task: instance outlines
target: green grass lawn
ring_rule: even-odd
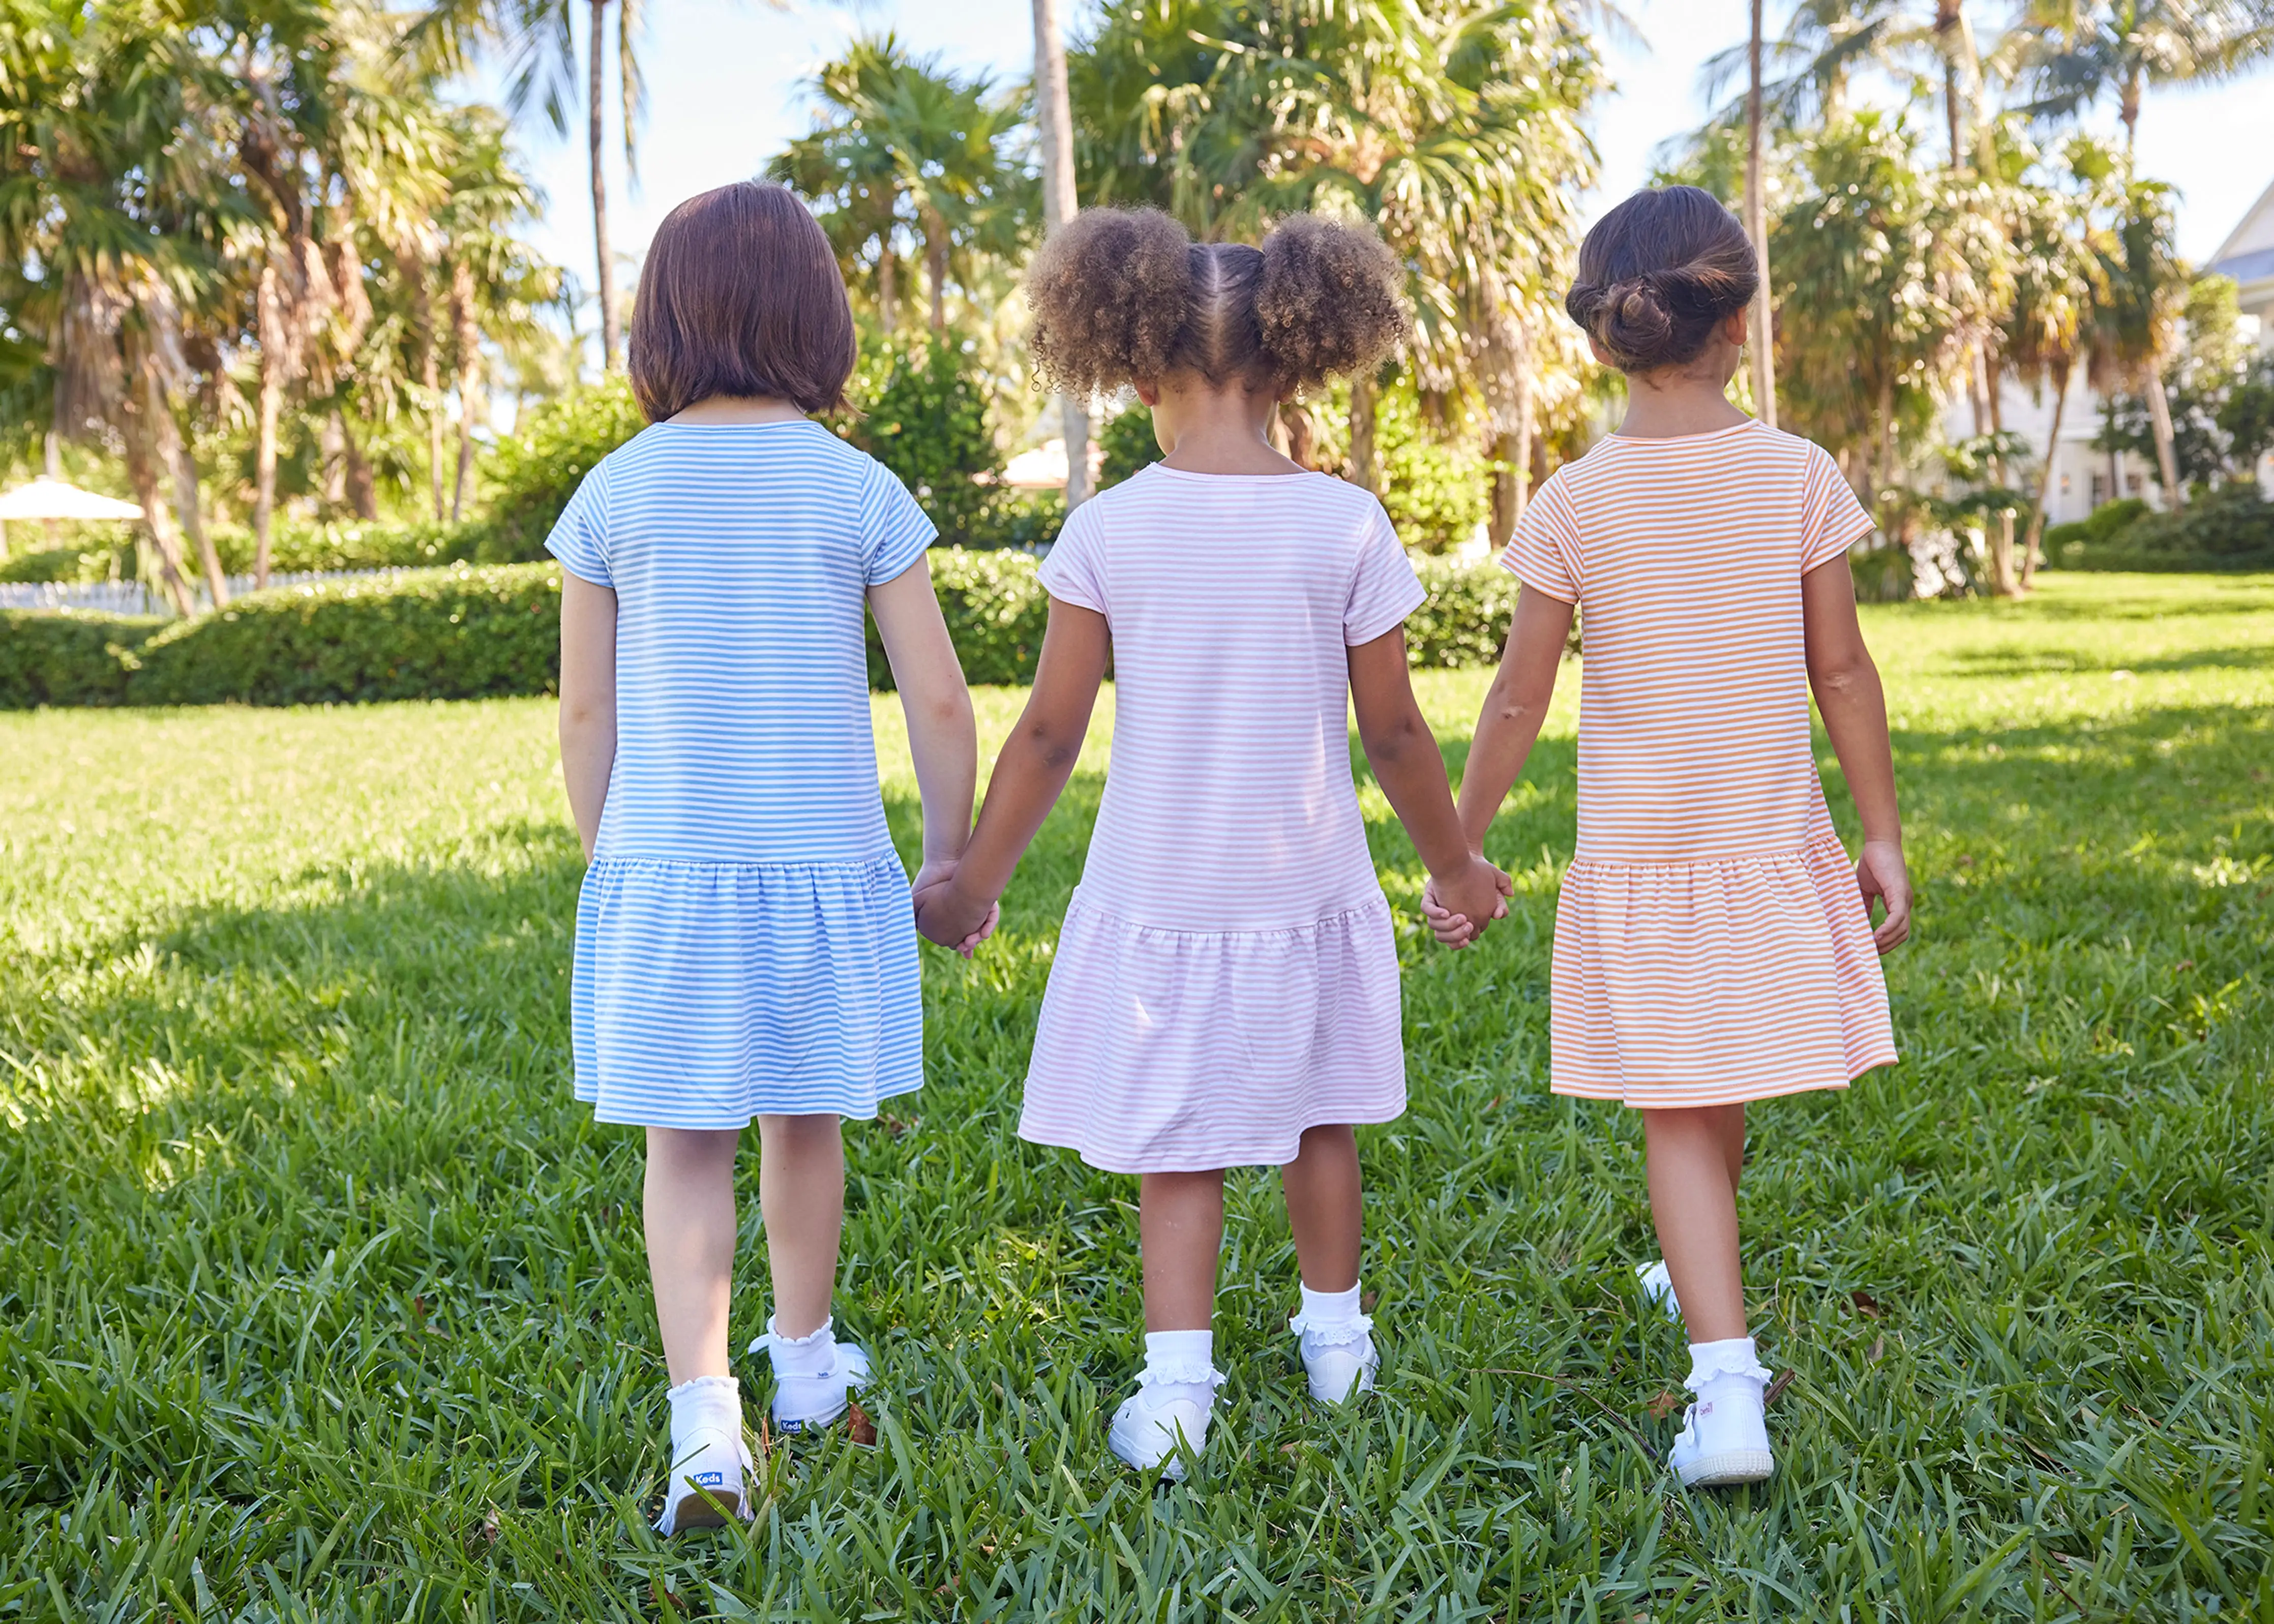
[[[1491,853],[1518,876],[1516,913],[1471,954],[1428,948],[1410,915],[1422,875],[1377,792],[1366,792],[1372,840],[1404,932],[1412,1111],[1361,1136],[1371,1187],[1367,1275],[1387,1350],[1382,1393],[1342,1415],[1305,1402],[1284,1327],[1297,1276],[1274,1177],[1235,1177],[1218,1323],[1229,1407],[1192,1484],[1153,1493],[1107,1459],[1103,1425],[1140,1352],[1133,1184],[1014,1139],[1019,1079],[1058,919],[1097,803],[1110,716],[1008,900],[1002,936],[972,965],[927,949],[930,1086],[848,1139],[851,1184],[840,1319],[878,1355],[877,1447],[833,1437],[772,1452],[756,1527],[659,1545],[644,1530],[660,1484],[663,1376],[646,1296],[634,1132],[595,1126],[568,1096],[565,1003],[578,857],[558,784],[549,704],[525,701],[319,710],[0,715],[0,1620],[1074,1619],[2274,1619],[2274,578],[2057,577],[2027,605],[1903,605],[1865,612],[1890,687],[1920,916],[1889,971],[1904,1064],[1851,1090],[1760,1107],[1744,1203],[1753,1312],[1769,1363],[1794,1375],[1772,1412],[1781,1471],[1766,1491],[1684,1494],[1661,1471],[1683,1339],[1633,1294],[1630,1264],[1653,1253],[1634,1121],[1547,1094],[1547,964],[1558,868],[1570,850],[1576,673]],[[1465,671],[1419,681],[1457,761],[1486,677]],[[915,847],[914,786],[890,701],[878,708],[895,835]],[[763,1238],[749,1199],[736,1346],[763,1324]],[[990,747],[1020,695],[982,695]]]

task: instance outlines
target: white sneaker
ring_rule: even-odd
[[[1300,1313],[1291,1320],[1289,1328],[1299,1337],[1299,1350],[1314,1400],[1337,1407],[1356,1395],[1373,1391],[1381,1358],[1370,1335],[1373,1321],[1364,1314],[1329,1326],[1314,1326]]]
[[[1203,1448],[1212,1417],[1213,1395],[1206,1404],[1182,1395],[1156,1399],[1157,1387],[1141,1385],[1140,1391],[1118,1406],[1111,1424],[1108,1440],[1113,1455],[1139,1471],[1158,1470],[1170,1481],[1183,1481],[1187,1469],[1178,1446],[1183,1445],[1196,1457]]]
[[[1702,1385],[1669,1453],[1668,1463],[1686,1487],[1730,1486],[1766,1481],[1773,1474],[1775,1462],[1766,1429],[1763,1383],[1745,1375],[1721,1374]]]
[[[732,1515],[749,1521],[754,1514],[746,1483],[756,1469],[742,1431],[738,1386],[731,1379],[712,1378],[693,1380],[674,1392],[671,1459],[666,1478],[664,1509],[654,1526],[659,1534],[668,1537],[689,1529],[721,1526]]]
[[[869,1357],[856,1343],[835,1342],[831,1370],[820,1375],[776,1373],[776,1385],[771,1411],[774,1430],[786,1435],[828,1427],[845,1415],[848,1406],[848,1395],[866,1389],[873,1375]],[[771,1349],[773,1335],[772,1330],[751,1342],[749,1350],[753,1355]]]
[[[1681,1320],[1681,1310],[1668,1267],[1662,1259],[1635,1267],[1639,1287],[1645,1301],[1660,1305],[1669,1319]]]

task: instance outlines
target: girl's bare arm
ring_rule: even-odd
[[[559,736],[566,788],[585,857],[591,858],[611,778],[616,747],[615,654],[617,602],[615,592],[564,571],[562,583]]]
[[[1446,937],[1449,945],[1462,945],[1492,920],[1505,915],[1506,878],[1465,843],[1448,784],[1442,754],[1412,694],[1403,631],[1400,628],[1346,651],[1352,702],[1360,741],[1376,778],[1427,868],[1430,886],[1473,927],[1460,938]]]
[[[930,576],[928,561],[921,557],[900,575],[869,589],[868,598],[903,708],[923,810],[923,862],[916,885],[951,871],[968,841],[976,778],[976,730],[971,699]]]
[[[1864,828],[1864,846],[1856,875],[1867,905],[1875,898],[1884,903],[1886,914],[1873,933],[1876,945],[1884,954],[1908,937],[1913,898],[1901,849],[1901,831],[1883,688],[1858,624],[1851,573],[1843,555],[1806,574],[1802,583],[1807,670],[1816,704],[1840,762]]]
[[[1535,743],[1553,695],[1573,615],[1573,605],[1526,586],[1521,590],[1502,660],[1481,710],[1465,768],[1459,798],[1460,822],[1470,849],[1480,853],[1484,838]]]
[[[1095,611],[1054,598],[1028,703],[998,758],[977,824],[953,877],[919,897],[919,929],[934,942],[960,945],[980,928],[1069,778],[1080,755],[1111,649],[1108,622]]]

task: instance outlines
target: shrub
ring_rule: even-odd
[[[1028,553],[946,547],[931,550],[930,560],[933,583],[968,681],[975,684],[1020,684],[1031,680],[1047,622],[1049,598],[1038,582],[1038,561]],[[871,686],[883,691],[892,687],[890,667],[872,621],[869,628],[869,666]]]
[[[1404,623],[1409,658],[1415,666],[1474,667],[1497,664],[1512,616],[1520,584],[1516,577],[1493,561],[1467,566],[1430,557],[1416,561],[1416,571],[1428,597]]]
[[[169,625],[131,656],[130,698],[136,703],[207,703],[227,701],[265,705],[409,699],[441,699],[551,692],[557,682],[560,585],[558,568],[546,565],[423,570],[381,579],[281,588],[237,599],[226,610]]]
[[[68,612],[0,611],[0,710],[19,710],[41,706],[108,706],[125,703],[130,674],[125,654],[166,622],[156,618],[106,616]]]
[[[1100,490],[1117,485],[1162,458],[1149,409],[1137,402],[1107,420],[1099,436],[1102,457],[1099,478]]]
[[[862,414],[845,425],[846,436],[887,467],[907,485],[949,542],[984,543],[994,509],[1006,499],[999,485],[976,483],[975,476],[1000,474],[1001,460],[987,421],[985,393],[972,359],[953,343],[937,342],[901,352]]]
[[[1064,524],[1065,514],[1063,492],[1051,491],[1001,492],[962,540],[963,546],[977,549],[1011,549],[1030,551],[1054,539]]]
[[[2064,539],[2056,545],[2048,531],[2047,560],[2067,568],[2096,570],[2217,571],[2274,569],[2274,503],[2267,502],[2254,485],[2234,485],[2200,496],[2185,509],[2175,512],[2143,512],[2104,538],[2090,536]]]
[[[2125,497],[2104,504],[2085,519],[2047,527],[2040,540],[2049,558],[2058,559],[2061,550],[2075,541],[2107,545],[2150,509],[2146,500],[2137,497]]]
[[[13,554],[0,561],[0,583],[35,583],[89,582],[108,579],[116,556],[112,553],[87,552],[69,545],[39,548]]]
[[[477,523],[455,526],[429,521],[405,523],[375,520],[328,520],[317,522],[279,522],[272,530],[271,568],[277,573],[320,572],[429,568],[476,560],[482,548],[487,528]],[[226,571],[234,575],[250,574],[253,565],[254,538],[249,529],[216,531],[214,539]]]
[[[576,389],[538,409],[516,434],[501,440],[485,458],[482,468],[488,514],[471,556],[493,563],[543,560],[545,540],[584,475],[606,455],[640,432],[646,423],[631,395],[629,380],[619,373],[599,384]]]
[[[1409,388],[1397,387],[1378,396],[1376,434],[1385,508],[1404,545],[1428,553],[1444,553],[1468,540],[1490,513],[1492,462],[1477,453],[1442,443],[1426,435],[1419,402]]]

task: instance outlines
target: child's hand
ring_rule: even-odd
[[[1866,841],[1856,866],[1856,876],[1869,916],[1871,902],[1876,898],[1884,905],[1885,916],[1872,934],[1879,953],[1885,954],[1907,940],[1912,911],[1912,891],[1900,843],[1895,841]]]
[[[919,933],[937,944],[948,947],[969,959],[978,945],[993,934],[999,921],[999,906],[992,902],[976,904],[963,896],[953,883],[958,864],[954,860],[938,859],[923,863],[911,886]]]
[[[1433,876],[1425,885],[1422,900],[1425,919],[1442,946],[1462,948],[1472,943],[1492,921],[1506,916],[1508,910],[1506,898],[1513,894],[1513,880],[1480,855],[1472,854],[1465,870],[1442,877]]]

